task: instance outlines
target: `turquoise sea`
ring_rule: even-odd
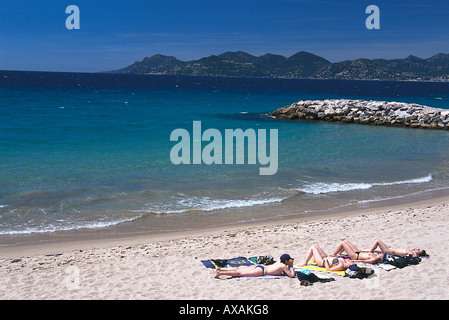
[[[410,82],[289,80],[158,76],[140,76],[104,74],[29,73],[0,71],[0,245],[72,239],[79,237],[114,236],[144,233],[170,232],[277,219],[297,215],[330,213],[342,210],[410,201],[449,192],[449,135],[447,131],[303,121],[280,121],[267,116],[268,112],[303,99],[349,98],[411,102],[449,109],[449,83],[440,84]],[[260,164],[207,164],[174,165],[170,159],[170,150],[177,143],[169,140],[172,130],[182,128],[192,132],[193,121],[201,121],[202,129],[213,128],[223,132],[227,129],[278,129],[278,169],[275,175],[259,175]]]

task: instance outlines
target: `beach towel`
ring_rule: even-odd
[[[232,279],[236,280],[240,280],[257,279],[276,279],[291,278],[285,275],[265,275],[263,276],[252,276],[236,277],[232,277]]]
[[[384,263],[372,264],[367,263],[363,262],[355,262],[356,265],[360,267],[369,267],[377,269],[382,269],[386,271],[388,271],[396,269],[397,268],[393,265]]]
[[[325,268],[323,267],[319,267],[315,262],[309,261],[309,263],[305,266],[300,266],[299,264],[295,265],[294,266],[295,271],[300,271],[304,269],[308,270],[312,270],[317,271],[327,272],[344,276],[345,275],[345,271],[329,271]]]
[[[244,257],[236,257],[238,258],[229,259],[227,263],[228,266],[231,267],[249,266],[254,265],[254,263]]]
[[[214,269],[219,268],[234,267],[245,266],[249,266],[254,265],[254,263],[244,257],[235,257],[237,258],[227,259],[217,259],[201,260],[201,261],[206,268],[210,268]]]

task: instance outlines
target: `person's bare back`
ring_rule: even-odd
[[[284,274],[289,275],[290,269],[286,264],[279,262],[273,263],[275,264],[265,266],[265,275],[280,275]]]

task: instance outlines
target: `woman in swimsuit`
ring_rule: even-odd
[[[312,245],[309,250],[304,261],[305,262],[299,266],[306,266],[311,258],[316,262],[318,266],[326,268],[327,271],[338,271],[345,270],[355,263],[351,259],[347,259],[343,257],[335,255],[328,255],[317,245]]]
[[[382,254],[375,253],[371,252],[368,252],[360,250],[347,240],[345,240],[340,242],[340,243],[335,250],[333,255],[340,255],[344,252],[346,252],[350,259],[354,261],[358,261],[372,264],[376,264],[382,261]]]
[[[402,248],[392,248],[386,245],[381,240],[377,239],[373,244],[371,248],[368,252],[378,252],[380,251],[376,251],[377,247],[379,247],[381,253],[386,253],[390,255],[395,255],[406,256],[410,255],[417,256],[426,256],[427,254],[425,250],[417,248],[408,249]]]
[[[388,257],[388,255],[396,255],[405,256],[409,255],[418,256],[423,256],[427,255],[426,251],[422,249],[415,248],[411,249],[397,248],[392,248],[387,246],[380,240],[375,240],[370,250],[359,249],[354,245],[345,239],[344,241],[342,241],[334,252],[334,254],[341,254],[341,252],[346,251],[350,258],[356,261],[361,261],[374,264],[385,261]],[[375,249],[379,246],[380,251]]]

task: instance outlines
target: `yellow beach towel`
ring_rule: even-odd
[[[299,264],[295,265],[294,266],[295,269],[299,269],[300,270],[305,269],[319,271],[327,272],[332,273],[334,273],[345,276],[345,271],[329,271],[325,268],[324,267],[320,267],[313,261],[309,261],[307,265],[305,266],[300,266]]]

